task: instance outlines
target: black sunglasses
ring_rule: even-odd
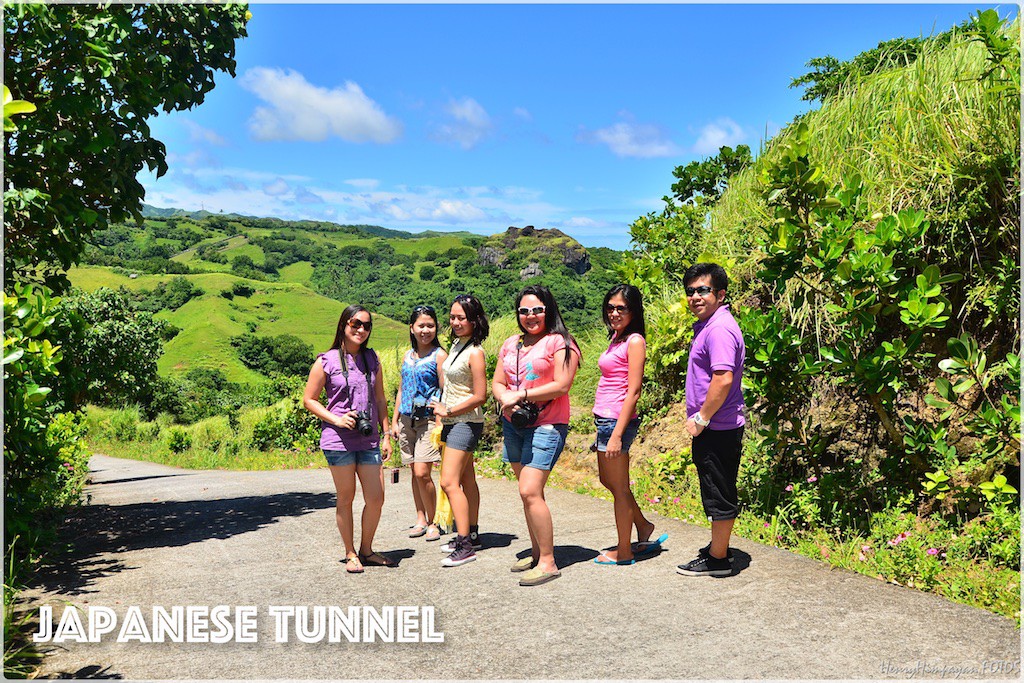
[[[357,319],[352,318],[347,322],[348,326],[354,330],[364,329],[368,332],[372,330],[373,325],[372,321],[364,321]]]
[[[625,305],[617,305],[607,304],[605,307],[606,312],[610,313],[615,312],[620,314],[620,315],[630,311],[629,307]]]
[[[697,287],[685,287],[686,296],[691,296],[696,293],[702,296],[704,296],[714,291],[712,287],[706,286],[701,286]]]
[[[412,311],[414,315],[418,315],[421,313],[427,313],[433,315],[435,314],[435,310],[432,306],[426,305],[417,305]]]

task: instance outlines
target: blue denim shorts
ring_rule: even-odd
[[[617,423],[617,418],[607,418],[595,416],[594,421],[597,433],[594,445],[591,449],[602,452],[606,451],[608,442],[614,430]],[[638,432],[640,421],[640,417],[632,419],[628,422],[621,439],[621,448],[622,452],[627,453]]]
[[[353,451],[323,450],[324,454],[327,460],[328,465],[332,466],[361,465],[376,465],[378,466],[382,464],[382,455],[378,446],[370,449]]]
[[[550,471],[556,463],[565,445],[569,425],[544,425],[519,429],[512,425],[505,417],[501,421],[504,440],[502,461],[512,463],[520,463],[524,466]]]

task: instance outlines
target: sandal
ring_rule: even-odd
[[[371,566],[394,567],[398,565],[395,562],[389,558],[376,552],[372,552],[365,555],[361,553],[358,554],[358,558],[361,563],[366,566]]]
[[[417,524],[413,526],[408,534],[408,538],[417,538],[422,536],[427,533],[427,527],[421,524]]]
[[[360,559],[358,556],[354,555],[348,557],[344,560],[346,568],[346,572],[350,574],[356,574],[365,572]]]
[[[425,540],[429,542],[434,541],[440,540],[441,536],[440,532],[435,525],[430,525],[425,533]]]

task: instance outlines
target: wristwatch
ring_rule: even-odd
[[[695,423],[700,426],[705,427],[710,424],[710,420],[705,420],[699,411],[691,416]]]

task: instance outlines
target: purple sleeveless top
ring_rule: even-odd
[[[326,451],[361,451],[377,447],[379,442],[378,426],[379,420],[374,389],[376,377],[379,371],[379,361],[375,352],[369,348],[361,354],[347,355],[346,360],[348,371],[347,382],[342,370],[339,349],[332,349],[327,352],[318,355],[325,373],[326,408],[330,412],[341,417],[351,410],[368,410],[374,429],[372,434],[364,436],[354,429],[343,429],[322,421],[322,433],[319,447]],[[363,358],[370,368],[363,364]]]

